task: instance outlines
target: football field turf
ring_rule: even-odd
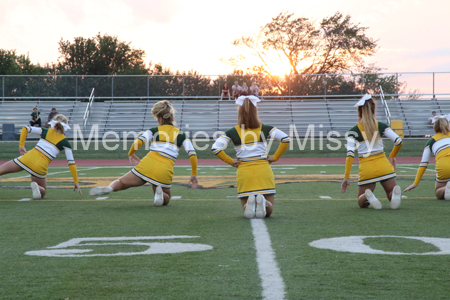
[[[339,192],[344,166],[324,165],[302,166],[273,164],[277,190],[273,216],[264,220],[248,220],[244,218],[240,202],[236,197],[235,168],[223,166],[199,166],[199,190],[188,189],[190,169],[185,166],[176,167],[171,203],[164,207],[154,207],[152,189],[148,185],[99,197],[88,196],[89,187],[104,185],[129,171],[131,167],[79,167],[79,173],[84,195],[73,192],[73,182],[68,168],[49,168],[48,189],[45,199],[31,200],[30,179],[26,172],[4,175],[0,184],[0,299],[385,299],[448,299],[449,291],[450,236],[448,230],[449,202],[434,198],[434,165],[430,165],[420,185],[413,191],[406,193],[399,210],[391,210],[383,190],[378,183],[375,193],[383,205],[383,210],[361,209],[356,204],[357,182],[357,165],[352,168],[352,183],[346,195]],[[413,182],[417,165],[399,165],[397,169],[398,183],[403,189]]]

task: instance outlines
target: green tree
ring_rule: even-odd
[[[39,64],[35,65],[30,61],[29,56],[22,55],[18,55],[15,50],[10,50],[0,49],[0,75],[43,75],[48,73],[50,69],[49,65],[42,67]]]
[[[34,65],[30,60],[28,55],[18,55],[15,50],[10,50],[0,49],[0,75],[44,75],[49,73],[52,67],[48,64],[43,67],[38,64]],[[47,84],[39,77],[10,77],[6,76],[4,80],[4,91],[1,92],[10,97],[27,96],[37,96],[42,95],[43,90]],[[3,88],[3,84],[0,88]]]
[[[145,54],[144,50],[132,48],[130,43],[119,41],[118,36],[111,36],[107,34],[101,35],[99,32],[95,37],[91,38],[76,37],[73,42],[60,40],[59,45],[60,58],[58,66],[61,73],[65,74],[88,75],[109,75],[128,74],[141,75],[148,74],[143,58]]]
[[[272,84],[268,87],[269,93],[287,94],[289,86],[297,86],[297,90],[301,89],[306,94],[314,94],[319,90],[323,90],[323,84],[315,81],[323,81],[322,76],[294,76],[295,80],[288,84],[282,77],[274,76],[283,74],[273,74],[271,62],[274,57],[279,57],[278,63],[285,62],[289,67],[289,75],[312,74],[324,74],[350,72],[354,71],[364,66],[364,59],[376,53],[377,41],[365,35],[367,28],[352,22],[349,15],[345,16],[338,11],[333,15],[325,18],[317,25],[304,17],[296,18],[293,13],[282,12],[270,22],[260,28],[259,32],[253,36],[243,36],[233,41],[234,46],[257,58],[262,63],[251,66],[245,66],[246,60],[245,54],[239,57],[227,59],[228,63],[238,70],[244,70],[248,73],[254,73],[269,76]]]

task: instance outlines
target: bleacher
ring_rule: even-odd
[[[43,126],[51,109],[55,107],[59,113],[65,114],[68,118],[72,129],[79,128],[85,137],[88,138],[92,128],[97,128],[99,137],[103,136],[105,132],[116,132],[121,139],[123,132],[141,132],[158,125],[150,112],[156,100],[130,100],[128,101],[94,101],[89,111],[89,118],[85,120],[87,102],[67,101],[42,101],[38,104],[34,101],[6,101],[0,102],[0,124],[14,124],[17,138],[23,125],[28,125],[33,105],[39,105]],[[306,134],[325,137],[331,130],[342,137],[357,122],[355,99],[321,99],[319,100],[264,100],[258,104],[259,117],[263,123],[270,124],[292,135],[297,134],[303,138]],[[237,110],[234,101],[200,100],[171,100],[176,110],[176,122],[178,127],[192,136],[197,133],[197,138],[205,138],[205,134],[211,138],[216,138],[218,134],[236,125],[237,121]],[[400,100],[385,100],[391,115],[390,119],[403,121],[404,132],[407,137],[423,136],[434,132],[431,126],[427,124],[428,117],[434,109],[438,115],[444,115],[450,113],[450,100]],[[387,122],[387,117],[383,103],[377,99],[378,106],[377,113],[377,119],[383,122]],[[75,130],[70,130],[67,135],[70,139],[74,136]],[[112,133],[107,138],[115,138]],[[134,138],[130,133],[129,138]],[[204,132],[203,135],[196,132]]]

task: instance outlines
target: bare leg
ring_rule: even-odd
[[[388,198],[390,202],[392,198],[392,192],[394,188],[397,184],[396,182],[396,178],[392,178],[387,180],[386,181],[380,182],[385,191],[387,198]]]
[[[270,215],[273,213],[274,205],[274,200],[275,194],[265,194],[264,197],[266,200],[266,218],[271,216]],[[249,197],[242,197],[244,198],[240,198],[243,209],[245,211],[248,198]]]
[[[170,189],[164,188],[162,188],[163,191],[163,195],[164,201],[163,205],[168,205],[169,202],[171,198],[171,193]],[[152,185],[152,188],[155,195],[156,192],[156,187],[158,186]]]
[[[0,166],[0,176],[6,174],[18,172],[23,171],[23,169],[12,160],[6,162]]]
[[[135,187],[144,185],[145,181],[135,175],[130,171],[124,175],[120,178],[114,181],[109,185],[113,190],[114,191],[118,191],[127,189],[131,187]]]
[[[438,199],[442,200],[446,198],[444,198],[445,192],[445,190],[447,182],[441,183],[436,181],[435,186],[435,194],[437,198]]]
[[[46,179],[42,179],[34,176],[31,176],[31,181],[37,183],[39,190],[41,194],[41,198],[45,198],[44,197],[46,193]]]
[[[371,183],[365,185],[359,186],[358,191],[358,204],[360,207],[361,208],[368,208],[370,204],[368,202],[365,195],[365,190],[368,189],[372,191],[372,193],[375,189],[376,185],[375,183]]]
[[[266,200],[266,218],[271,217],[269,216],[273,213],[274,205],[274,200],[275,194],[266,194],[264,196]]]
[[[246,207],[246,206],[248,198],[249,197],[242,197],[244,198],[240,198],[241,204],[243,208],[244,212]]]

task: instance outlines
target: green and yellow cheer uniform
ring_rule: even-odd
[[[51,128],[40,128],[27,126],[22,128],[20,139],[19,147],[24,147],[26,138],[30,134],[40,135],[40,139],[35,147],[20,157],[14,159],[14,162],[32,175],[39,178],[45,179],[48,172],[48,166],[55,157],[63,150],[64,150],[74,182],[78,184],[77,170],[70,143],[64,135],[64,134],[58,132]]]
[[[446,134],[438,133],[428,140],[427,144],[425,146],[422,157],[421,162],[418,169],[414,183],[417,187],[424,173],[427,168],[431,152],[435,155],[436,163],[436,181],[442,183],[450,181],[450,132]]]
[[[128,155],[131,156],[144,144],[151,141],[150,151],[131,172],[144,181],[148,182],[154,185],[158,185],[164,188],[170,188],[172,183],[173,173],[173,169],[175,161],[178,156],[180,147],[183,146],[189,156],[191,167],[191,175],[197,175],[197,158],[195,150],[190,140],[185,137],[187,136],[171,123],[165,123],[157,127],[152,128],[146,131],[134,141]]]
[[[241,162],[238,167],[237,174],[238,198],[247,197],[252,194],[276,194],[275,183],[273,173],[267,158],[267,151],[265,142],[270,139],[274,139],[281,142],[276,152],[273,157],[276,162],[286,150],[291,139],[285,133],[270,125],[261,124],[259,128],[253,129],[243,129],[238,125],[228,130],[221,136],[216,141],[212,147],[212,150],[215,155],[228,164],[232,164],[233,159],[223,151],[227,146],[230,141],[233,142],[236,152],[236,156]]]
[[[359,161],[359,180],[358,185],[364,185],[381,181],[384,181],[397,176],[392,165],[387,158],[385,154],[382,139],[380,138],[374,141],[367,141],[362,124],[359,123],[347,132],[347,154],[344,177],[349,179],[352,164],[354,159],[356,146],[357,146]],[[402,139],[386,124],[381,122],[377,122],[379,137],[385,136],[394,142],[394,146],[389,156],[394,159],[402,145]]]

